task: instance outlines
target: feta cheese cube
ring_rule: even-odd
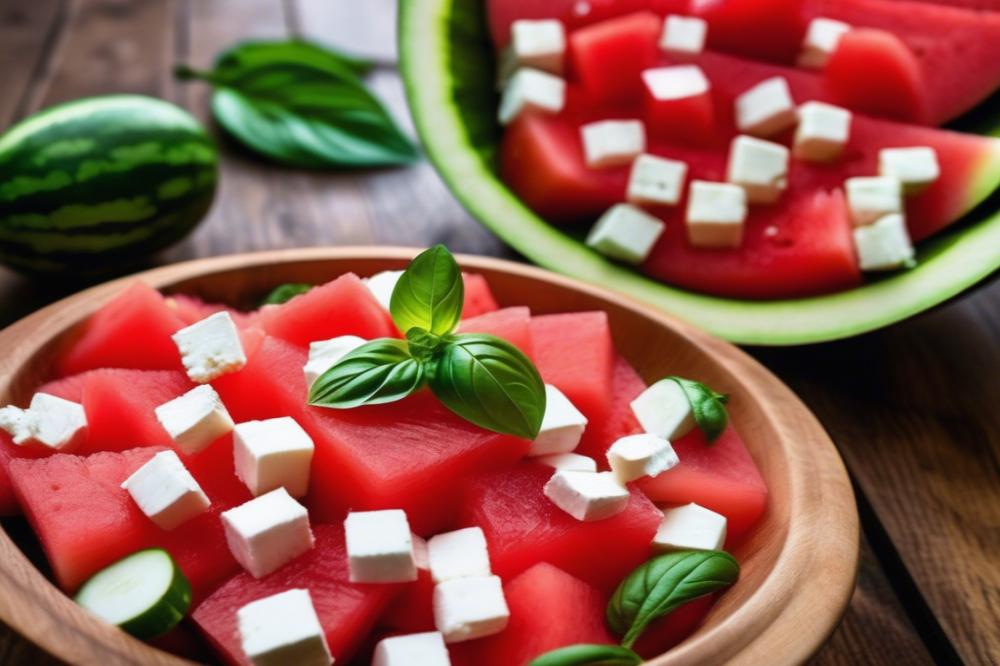
[[[498,121],[504,125],[511,123],[524,112],[531,111],[546,113],[559,113],[565,105],[566,85],[564,80],[549,73],[534,69],[523,68],[516,71],[514,75],[510,78],[502,95],[498,112]]]
[[[445,643],[454,643],[471,640],[499,633],[506,628],[510,614],[504,595],[500,578],[496,576],[469,578],[457,578],[436,585],[433,595],[433,608],[436,628],[443,635]]]
[[[286,591],[248,603],[237,611],[238,632],[243,652],[249,662],[255,666],[284,666],[288,664],[299,666],[328,666],[334,662],[308,590],[302,589],[291,589]]]
[[[705,94],[710,90],[710,83],[699,66],[695,65],[675,65],[644,70],[641,75],[645,86],[653,98],[660,101],[681,99]]]
[[[671,379],[663,379],[651,385],[631,402],[631,410],[645,432],[671,441],[675,441],[689,432],[695,427],[695,422],[688,398],[678,383]]]
[[[566,48],[566,35],[562,22],[553,19],[537,20],[522,20],[515,20],[511,25],[511,36],[510,49],[511,55],[518,66],[534,68],[556,74],[562,74]]]
[[[630,204],[616,204],[603,214],[588,234],[585,243],[604,255],[627,263],[638,264],[646,259],[665,228],[665,224],[659,219]]]
[[[372,583],[407,582],[416,580],[417,572],[412,537],[406,514],[401,510],[350,512],[345,521],[346,540],[351,582]]]
[[[644,433],[623,437],[612,444],[607,453],[607,459],[612,470],[619,483],[624,484],[645,477],[654,477],[678,464],[679,460],[669,441],[654,435]]]
[[[211,385],[203,384],[176,398],[155,408],[154,412],[158,420],[181,451],[188,455],[195,454],[203,450],[215,441],[233,430],[234,423],[219,395]]]
[[[900,181],[906,194],[917,194],[940,177],[940,169],[935,149],[928,147],[907,147],[905,148],[887,148],[879,151],[879,172],[881,176],[893,177]]]
[[[310,343],[309,355],[308,360],[303,369],[305,375],[307,386],[311,387],[319,377],[335,365],[345,356],[367,342],[365,339],[351,335],[346,335],[323,341],[317,341]]]
[[[210,502],[201,488],[174,451],[163,451],[155,455],[122,483],[120,487],[127,491],[143,513],[161,529],[169,531],[199,515],[209,508]]]
[[[816,17],[809,23],[797,63],[801,67],[815,69],[822,69],[836,48],[842,36],[852,29],[849,24],[836,20],[820,17]]]
[[[853,232],[854,242],[859,258],[860,269],[867,271],[890,270],[906,266],[913,262],[914,252],[903,216],[899,214],[891,214],[883,217],[871,225],[855,228]]]
[[[382,640],[376,645],[373,657],[372,666],[451,666],[450,658],[445,644],[443,635],[439,632],[422,633],[391,637]]]
[[[653,550],[660,553],[681,550],[717,550],[722,548],[725,542],[727,531],[727,518],[722,515],[693,503],[664,510],[664,517],[652,542]]]
[[[642,154],[634,161],[629,178],[626,197],[629,202],[634,204],[663,205],[676,205],[680,200],[688,169],[686,162],[657,157],[652,155]]]
[[[845,183],[846,197],[854,226],[864,226],[872,223],[886,215],[903,212],[902,189],[900,181],[894,177],[881,176],[877,177],[856,177],[847,179]]]
[[[267,420],[246,422],[235,426],[233,445],[235,472],[255,497],[282,487],[293,497],[303,497],[308,491],[311,464],[315,445],[310,437],[295,420],[289,417],[283,417]]]
[[[27,410],[12,406],[0,408],[0,428],[10,435],[14,444],[20,446],[36,446],[59,451],[70,451],[86,438],[88,422],[82,405],[42,392],[35,394]]]
[[[748,136],[737,136],[731,143],[727,171],[727,180],[742,187],[746,193],[747,200],[751,203],[774,203],[788,186],[789,149],[782,145]]]
[[[235,559],[255,578],[260,578],[274,572],[288,562],[311,549],[314,541],[306,508],[293,499],[284,488],[279,488],[222,513],[221,517],[228,546]]]
[[[704,51],[708,27],[708,23],[703,19],[689,16],[673,15],[667,15],[659,43],[661,49],[677,57],[694,56]]]
[[[540,463],[551,467],[557,470],[562,470],[592,472],[596,472],[597,468],[596,461],[592,458],[574,453],[563,453],[537,457],[536,461]]]
[[[433,536],[427,542],[429,566],[433,580],[438,583],[457,578],[491,576],[490,562],[485,535],[480,527],[471,527]]]
[[[557,470],[544,487],[544,494],[559,508],[580,521],[594,521],[609,518],[626,509],[630,496],[628,491],[611,472],[601,472],[597,473],[576,471]]]
[[[849,110],[819,102],[806,102],[798,107],[798,121],[793,144],[793,155],[800,160],[816,162],[827,162],[840,156],[849,140],[852,115]]]
[[[400,270],[382,271],[362,280],[375,298],[386,311],[390,310],[391,297],[397,283],[405,271]]]
[[[228,312],[219,312],[176,332],[172,337],[180,352],[183,364],[190,379],[197,383],[207,383],[223,375],[240,370],[246,365],[247,360],[237,328]]]
[[[735,102],[736,122],[740,132],[757,136],[766,137],[776,134],[794,125],[797,119],[796,110],[787,81],[782,77],[772,77],[759,83],[737,97]]]
[[[738,185],[695,180],[690,183],[686,215],[686,223],[688,239],[691,245],[698,247],[738,247],[742,240],[744,223],[747,215],[746,191]]]
[[[585,430],[588,420],[559,389],[546,383],[545,387],[546,399],[546,407],[540,431],[529,449],[528,456],[535,456],[572,451],[578,444]]]
[[[581,133],[586,163],[591,168],[601,168],[622,165],[630,162],[645,150],[646,141],[644,124],[638,120],[606,120],[590,123],[581,127]]]

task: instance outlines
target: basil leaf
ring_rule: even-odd
[[[312,285],[301,283],[288,283],[280,285],[274,289],[262,300],[261,305],[279,305],[287,302],[296,296],[303,294],[312,289]]]
[[[579,644],[557,649],[541,655],[530,662],[529,666],[636,666],[642,663],[642,658],[629,648],[607,645]]]
[[[449,251],[442,245],[436,245],[415,257],[396,284],[390,302],[390,311],[394,322],[401,332],[407,332],[412,328],[419,328],[432,334],[442,336],[451,333],[460,321],[464,299],[464,284],[459,266]]]
[[[733,557],[724,551],[680,551],[653,558],[636,569],[620,584],[609,602],[607,610],[607,620],[613,631],[623,636],[622,645],[629,648],[652,621],[669,613],[685,603],[727,587],[736,581],[739,575],[739,565]]]
[[[693,416],[696,424],[705,435],[708,442],[714,442],[726,429],[728,417],[725,405],[728,401],[728,396],[717,393],[703,383],[675,376],[666,378],[676,382],[685,394],[691,407]]]
[[[369,342],[352,351],[317,379],[310,390],[309,403],[315,406],[344,409],[365,405],[383,404],[400,400],[417,390],[426,382],[423,365],[408,353],[406,341],[384,338]]]
[[[423,362],[429,361],[434,355],[445,343],[444,339],[420,328],[411,328],[406,334],[410,354],[415,358]]]
[[[276,61],[287,62],[296,62],[320,69],[324,69],[334,75],[348,77],[361,77],[369,73],[373,67],[373,63],[369,60],[342,53],[330,48],[299,39],[285,40],[250,40],[239,43],[221,53],[216,57],[215,68],[216,74],[223,77],[237,77],[242,70],[256,68]]]
[[[544,386],[538,371],[523,353],[505,340],[487,334],[465,334],[448,338],[432,368],[430,380],[431,390],[447,408],[463,418],[488,430],[534,440],[540,430],[546,402]]]

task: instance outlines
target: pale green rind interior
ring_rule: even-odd
[[[945,302],[1000,269],[1000,214],[994,210],[978,221],[969,221],[924,243],[918,249],[918,266],[908,271],[888,275],[851,290],[825,296],[775,301],[755,301],[713,297],[670,287],[608,261],[532,213],[501,183],[490,166],[490,149],[474,133],[484,131],[482,127],[470,128],[461,111],[466,91],[456,88],[454,70],[481,71],[486,85],[492,86],[491,56],[478,11],[483,0],[409,0],[400,6],[400,48],[402,69],[411,111],[428,155],[461,204],[503,240],[540,266],[627,294],[687,320],[733,342],[762,345],[800,345],[849,337],[889,325]],[[1000,182],[1000,154],[971,188],[976,200],[984,199]],[[468,47],[457,58],[451,58],[463,39]]]

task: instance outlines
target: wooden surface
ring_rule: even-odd
[[[865,534],[858,588],[844,623],[814,662],[822,664],[1000,663],[1000,381],[1000,281],[908,323],[850,341],[789,350],[759,350],[752,352],[782,377],[810,405],[835,440],[856,483]],[[0,0],[0,127],[44,105],[82,95],[128,91],[158,95],[184,105],[205,120],[207,91],[200,84],[178,85],[169,78],[169,64],[178,60],[205,67],[217,50],[242,37],[301,34],[376,58],[380,63],[373,85],[408,128],[401,86],[394,65],[392,0]],[[160,258],[162,262],[254,249],[361,243],[424,245],[441,241],[458,251],[505,256],[509,253],[457,205],[426,163],[405,169],[348,174],[311,174],[263,165],[226,144],[221,194],[209,220],[188,240]],[[0,269],[0,324],[8,322],[63,294],[59,288],[35,285]],[[39,653],[12,634],[0,632],[0,663],[45,663]]]

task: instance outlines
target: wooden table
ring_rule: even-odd
[[[793,349],[761,349],[753,352],[801,395],[827,427],[842,452],[856,484],[865,538],[858,589],[842,625],[814,661],[818,664],[1000,664],[1000,284],[994,283],[934,312],[886,330],[848,341]],[[395,0],[0,0],[0,128],[44,106],[82,96],[115,92],[144,93],[175,101],[208,122],[206,87],[172,81],[171,66],[180,61],[204,67],[221,48],[243,38],[302,35],[374,58],[379,63],[371,84],[409,129],[394,42]],[[464,212],[425,162],[403,169],[338,174],[301,172],[265,165],[227,144],[224,150],[221,191],[209,219],[190,238],[161,257],[162,263],[218,254],[307,245],[384,244],[422,246],[442,241],[455,251],[507,256],[512,254]],[[39,285],[0,269],[0,326],[66,293],[64,288]],[[53,660],[0,625],[0,664],[49,664]]]

